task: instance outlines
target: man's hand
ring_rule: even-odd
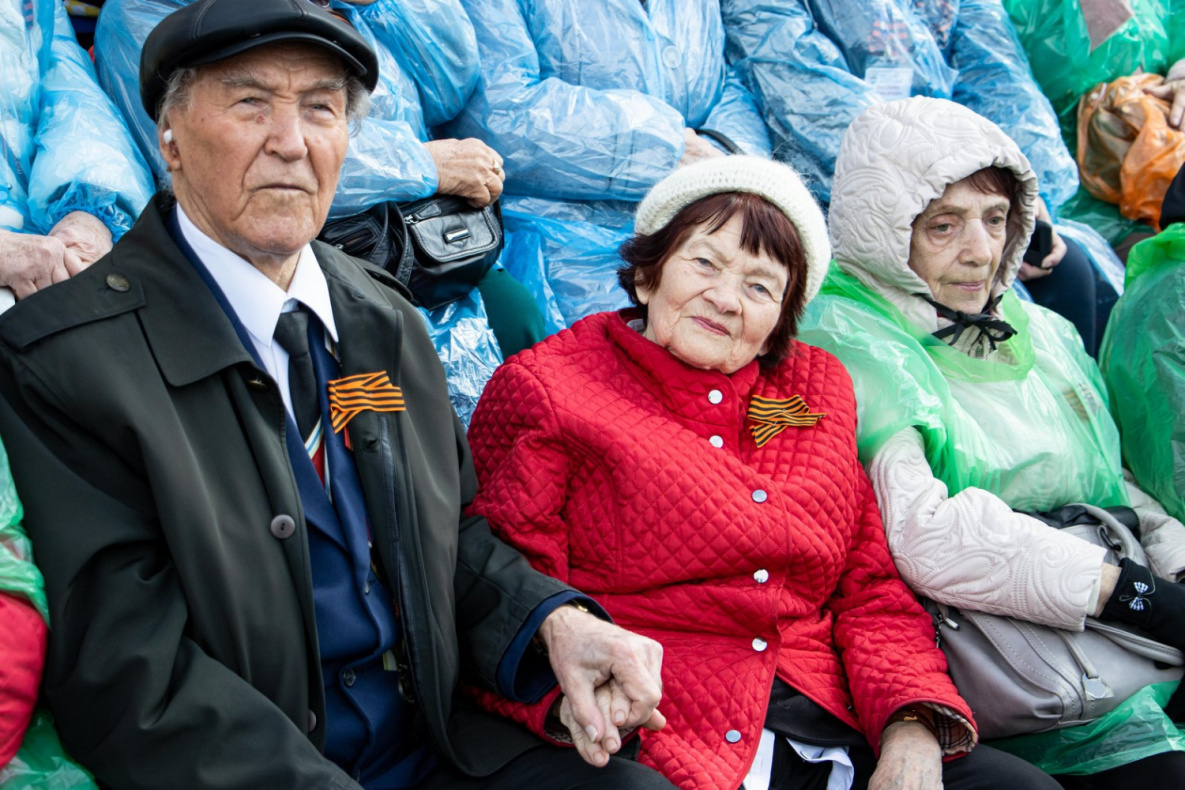
[[[684,127],[685,150],[678,166],[684,166],[705,159],[717,157],[725,155],[722,151],[700,136],[694,130]]]
[[[1171,106],[1168,124],[1175,129],[1182,129],[1182,123],[1185,118],[1185,78],[1165,82],[1162,85],[1150,88],[1145,88],[1145,92],[1154,96],[1171,102]]]
[[[539,633],[546,644],[552,667],[564,696],[560,706],[560,718],[573,734],[573,741],[583,757],[593,765],[604,765],[621,746],[620,731],[643,725],[656,731],[665,725],[665,719],[657,709],[661,694],[661,670],[662,648],[656,641],[635,634],[566,604],[552,612],[540,626]]]
[[[89,213],[75,210],[62,218],[47,235],[58,239],[70,250],[74,252],[85,268],[92,264],[112,249],[113,243],[112,235],[106,225]]]
[[[11,289],[16,299],[20,300],[55,283],[63,281],[86,268],[76,253],[68,249],[62,241],[54,237],[17,233],[0,230],[0,285]]]
[[[939,790],[943,787],[941,749],[936,739],[926,726],[918,722],[896,722],[884,730],[881,742],[881,754],[875,771],[868,784],[868,790]]]
[[[502,192],[505,175],[502,169],[503,159],[496,151],[477,139],[469,138],[464,140],[448,139],[434,140],[425,144],[436,166],[438,179],[437,194],[455,195],[466,198],[471,205],[478,208],[491,204]]]
[[[1017,277],[1023,282],[1046,276],[1060,263],[1067,251],[1066,245],[1054,227],[1049,211],[1043,199],[1038,196],[1036,207],[1036,218],[1050,224],[1052,245],[1050,253],[1043,259],[1040,267],[1033,266],[1023,262]]]

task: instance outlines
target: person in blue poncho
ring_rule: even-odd
[[[63,5],[53,0],[0,0],[0,283],[19,299],[71,276],[103,255],[133,223],[153,192],[149,174],[119,115],[97,84],[91,62],[76,41]]]
[[[476,139],[434,139],[434,129],[460,112],[478,80],[479,64],[473,28],[458,0],[334,0],[332,7],[362,34],[379,57],[379,83],[373,94],[370,115],[354,130],[329,219],[357,214],[383,201],[410,202],[439,193],[466,197],[476,205],[485,205],[500,196],[504,174],[500,154]],[[499,266],[489,272],[473,294],[426,314],[435,345],[447,369],[453,404],[466,422],[486,381],[503,358],[543,338],[543,323],[528,292]],[[143,41],[162,18],[194,0],[107,0],[96,31],[96,63],[101,83],[125,114],[161,185],[168,183],[167,170],[158,150],[156,126],[141,107],[137,73]]]
[[[1043,201],[1038,204],[1038,218],[1045,221],[1078,189],[1077,167],[1061,139],[1057,117],[1032,75],[1026,57],[999,0],[838,0],[791,0],[776,5],[753,0],[722,0],[730,61],[758,101],[775,147],[775,154],[803,173],[817,197],[829,203],[832,178],[842,135],[850,123],[866,109],[880,102],[917,96],[950,99],[996,122],[1021,148],[1038,176]],[[1122,271],[1102,240],[1084,226],[1066,228],[1059,222],[1041,269],[1025,264],[1019,276],[1035,300],[1073,320],[1089,352],[1094,354],[1116,294],[1092,269],[1091,262]]]
[[[558,329],[587,314],[623,306],[624,294],[616,287],[617,247],[631,235],[633,207],[653,185],[684,161],[721,154],[733,145],[748,154],[770,155],[768,135],[753,100],[724,60],[724,34],[717,0],[692,4],[675,0],[604,0],[590,4],[556,0],[462,0],[477,32],[482,68],[477,90],[460,116],[447,127],[456,137],[479,136],[505,156],[507,176],[504,206],[509,241],[503,260],[512,273],[537,293],[550,330]]]

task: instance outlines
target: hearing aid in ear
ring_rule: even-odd
[[[166,129],[163,133],[162,137],[165,144],[172,144],[174,139],[173,133],[171,129]]]

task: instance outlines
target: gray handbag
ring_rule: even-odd
[[[1149,638],[1133,628],[1087,618],[1085,631],[1075,632],[1026,622],[1015,618],[961,610],[924,599],[923,604],[935,621],[937,641],[945,654],[953,680],[974,714],[982,738],[991,739],[1052,730],[1087,723],[1109,712],[1141,688],[1151,684],[1182,679],[1185,656],[1179,650]],[[1107,549],[1107,561],[1116,563],[1125,556],[1146,565],[1146,555],[1132,531],[1106,509],[1082,504],[1076,507],[1084,516],[1062,530]]]

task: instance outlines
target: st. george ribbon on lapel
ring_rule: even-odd
[[[340,433],[354,416],[363,411],[369,410],[379,412],[400,412],[406,409],[402,389],[392,383],[387,372],[381,372],[359,374],[329,381],[328,388],[331,424],[335,433]]]
[[[772,399],[756,396],[751,399],[747,419],[753,423],[749,428],[759,449],[774,437],[790,426],[813,427],[826,413],[812,413],[810,408],[800,396],[795,395],[787,399]]]

